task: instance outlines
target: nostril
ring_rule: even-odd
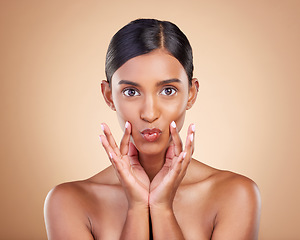
[[[143,116],[141,116],[141,119],[149,123],[151,123],[158,119],[158,117]]]
[[[143,111],[141,115],[141,119],[147,122],[151,123],[153,122],[157,119],[158,119],[159,114],[157,112],[151,111]]]
[[[141,114],[141,119],[147,122],[151,123],[158,119],[159,117],[159,112],[160,112],[156,103],[157,103],[155,97],[153,97],[152,95],[150,96],[145,97],[143,107],[142,105]]]

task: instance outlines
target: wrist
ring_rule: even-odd
[[[151,215],[155,215],[157,214],[166,216],[168,215],[172,215],[174,214],[172,206],[162,205],[154,205],[150,206],[150,211]]]
[[[134,205],[129,205],[128,209],[128,213],[136,213],[140,214],[143,213],[147,213],[149,212],[149,208],[148,205],[140,204],[132,204]]]

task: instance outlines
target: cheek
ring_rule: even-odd
[[[138,108],[138,103],[122,102],[120,104],[116,106],[116,111],[119,123],[120,126],[122,130],[124,130],[125,122],[128,121],[131,123],[131,128],[132,126],[131,133],[131,141],[136,147],[136,148],[140,150],[138,142],[142,141],[142,138],[139,132],[138,126],[140,125],[140,120]]]
[[[132,124],[135,124],[136,119],[138,119],[138,112],[135,106],[136,106],[135,104],[126,102],[120,102],[116,104],[115,103],[116,111],[119,123],[122,129],[123,129],[124,126],[126,121],[128,121]]]
[[[182,128],[184,123],[186,111],[185,109],[180,109],[182,110],[178,110],[174,112],[169,112],[166,117],[168,118],[167,122],[170,123],[173,121],[175,121],[177,130],[178,130],[179,133]]]
[[[184,98],[180,99],[177,99],[177,100],[173,102],[169,102],[168,104],[161,104],[164,106],[163,110],[163,114],[165,121],[170,123],[173,121],[175,121],[177,125],[177,129],[179,130],[182,128],[184,121],[186,110],[187,103]]]

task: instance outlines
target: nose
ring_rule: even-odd
[[[140,115],[141,119],[147,122],[151,123],[158,119],[160,114],[159,107],[156,98],[153,96],[147,96],[146,98],[145,96],[144,102],[141,108],[141,112]]]

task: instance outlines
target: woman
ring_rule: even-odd
[[[175,24],[169,22],[152,19],[139,19],[130,23],[118,31],[112,39],[106,57],[106,74],[107,80],[102,82],[101,87],[104,98],[109,107],[116,112],[120,125],[125,130],[119,148],[116,143],[107,124],[101,124],[104,135],[99,137],[112,165],[96,175],[86,180],[62,184],[56,187],[48,194],[45,205],[45,221],[49,239],[128,239],[132,240],[155,239],[224,239],[228,240],[257,239],[260,213],[260,197],[256,184],[248,178],[231,172],[214,169],[192,158],[194,147],[195,125],[191,124],[188,129],[184,147],[178,133],[183,126],[186,110],[192,107],[196,99],[199,85],[198,80],[193,77],[193,63],[192,50],[187,38]]]

